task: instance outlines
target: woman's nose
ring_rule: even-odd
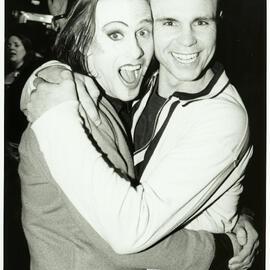
[[[8,49],[11,49],[9,50],[14,49],[15,49],[15,46],[12,44],[8,44]]]
[[[142,48],[140,43],[139,42],[135,37],[134,40],[131,42],[129,50],[130,54],[132,55],[134,59],[140,59],[144,54],[144,52]]]

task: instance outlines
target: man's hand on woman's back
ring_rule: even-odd
[[[56,64],[56,65],[47,66],[42,69],[37,71],[34,75],[33,82],[34,89],[31,89],[26,108],[24,111],[29,122],[33,122],[50,109],[64,102],[75,100],[79,101],[80,109],[84,110],[88,117],[98,125],[99,125],[100,121],[97,109],[97,102],[99,95],[99,90],[91,78],[80,74],[74,73],[65,66]]]

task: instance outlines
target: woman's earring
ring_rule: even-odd
[[[96,78],[98,75],[94,67],[88,67],[89,73],[87,74],[91,77],[92,77]]]
[[[91,51],[90,50],[87,54],[87,58],[88,70],[89,71],[88,75],[92,77],[96,78],[98,75],[93,63],[93,55]]]

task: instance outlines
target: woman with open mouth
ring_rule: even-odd
[[[21,102],[21,108],[26,111],[29,105],[29,94],[40,81],[44,82],[47,89],[54,88],[61,97],[66,96],[66,101],[58,106],[58,110],[64,110],[68,114],[80,111],[79,125],[98,148],[102,150],[106,161],[128,179],[134,179],[133,161],[127,141],[128,135],[119,117],[123,104],[119,105],[121,101],[132,101],[138,96],[143,77],[153,56],[152,18],[148,0],[79,0],[72,9],[63,28],[60,32],[56,41],[55,49],[58,61],[51,61],[45,64],[35,71],[28,81],[23,91]],[[201,250],[205,250],[205,246],[213,249],[213,239],[209,232],[178,231],[167,240],[158,244],[144,252],[127,255],[117,255],[111,248],[89,224],[81,213],[76,209],[76,205],[66,196],[53,177],[53,172],[49,168],[32,128],[39,122],[35,121],[33,125],[29,125],[23,135],[20,146],[20,173],[22,185],[22,221],[30,251],[31,265],[31,270],[54,269],[62,269],[83,270],[88,269],[113,270],[154,268],[163,269],[179,269],[179,264],[185,268],[196,263],[198,259],[204,257],[205,254],[196,255],[197,259],[191,261],[183,255],[187,249],[194,250],[196,241],[196,248],[201,245]],[[102,121],[98,127],[87,117],[87,102],[90,102],[90,97],[78,92],[71,96],[50,82],[43,72],[48,66],[52,70],[51,77],[60,83],[66,78],[67,87],[73,84],[71,73],[67,69],[90,76],[101,91],[98,111]],[[46,104],[46,89],[44,89],[44,97],[40,109]],[[59,130],[65,130],[65,122],[55,128]],[[87,83],[77,73],[78,83]],[[80,148],[71,155],[80,155]],[[42,136],[49,136],[50,132],[44,131]],[[74,175],[74,188],[78,178]],[[206,265],[212,261],[211,255],[207,261]],[[70,146],[66,144],[65,148],[70,150]],[[30,120],[34,115],[27,115]],[[75,123],[74,133],[78,127]],[[188,236],[192,237],[187,241]]]

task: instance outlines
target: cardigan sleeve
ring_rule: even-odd
[[[209,121],[205,121],[205,127],[201,124],[197,126],[192,135],[182,139],[177,147],[164,157],[151,173],[143,175],[141,184],[135,188],[104,161],[103,154],[97,151],[92,142],[83,131],[81,125],[81,120],[78,114],[78,102],[71,101],[59,105],[42,115],[32,126],[49,167],[54,178],[81,214],[112,247],[118,253],[132,253],[140,251],[152,245],[162,238],[195,214],[197,209],[203,206],[211,195],[223,184],[228,175],[232,172],[236,158],[234,150],[242,139],[246,128],[246,122],[241,118],[232,125],[229,131],[215,127],[215,134],[212,134],[209,128]],[[231,182],[236,181],[242,173],[247,164],[249,157],[245,157],[230,177]],[[207,131],[208,140],[201,136],[204,127]],[[237,133],[237,136],[230,136],[231,132]],[[224,117],[222,125],[227,118]],[[216,191],[216,196],[221,196]]]

